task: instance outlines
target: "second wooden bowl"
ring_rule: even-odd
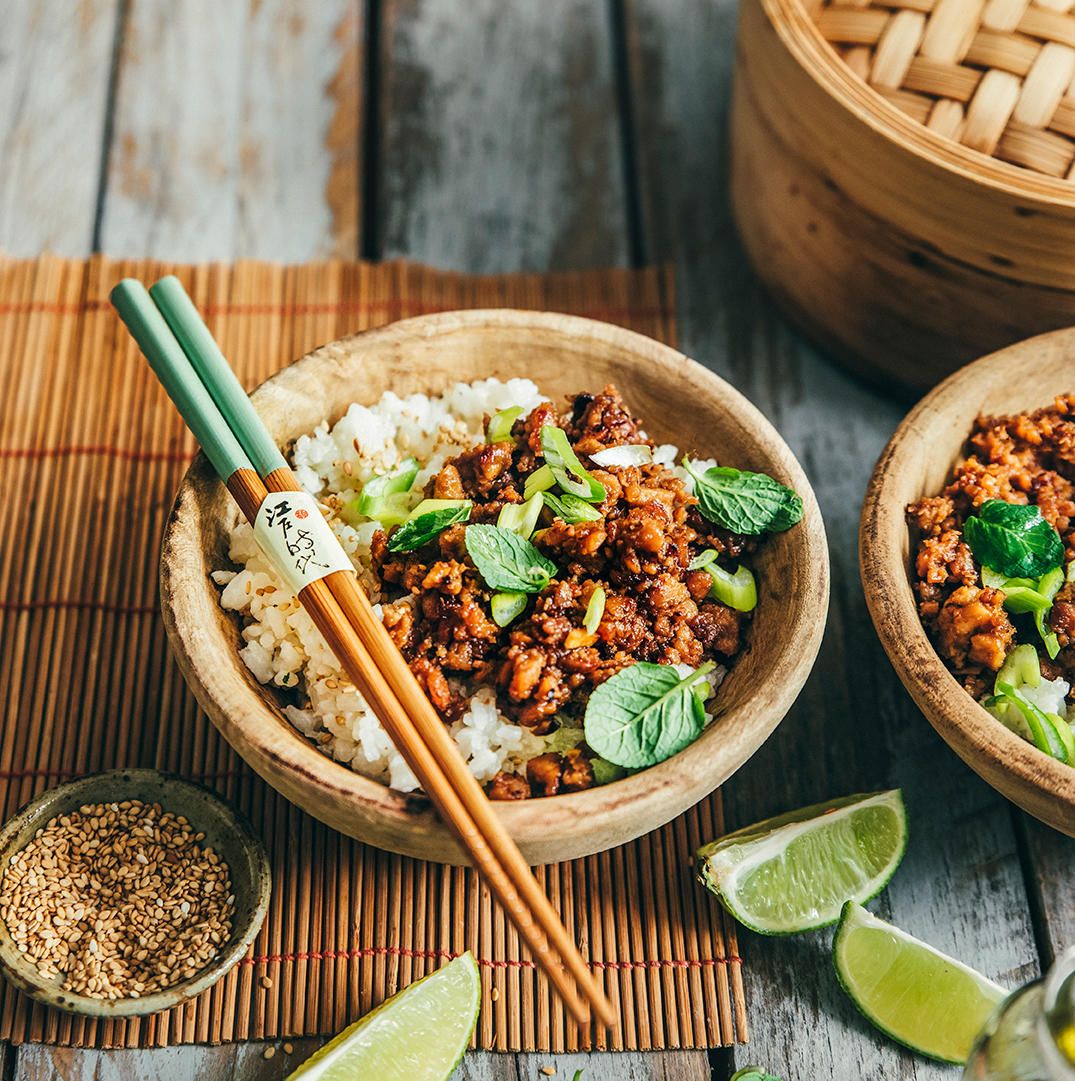
[[[557,862],[615,846],[663,824],[716,788],[760,746],[787,712],[812,667],[824,629],[828,592],[828,560],[823,525],[810,485],[790,450],[765,418],[730,385],[670,348],[621,328],[580,318],[541,313],[497,310],[447,313],[411,319],[325,346],[266,382],[252,395],[255,406],[282,447],[324,421],[334,421],[355,401],[371,404],[388,388],[400,395],[438,392],[460,379],[527,376],[552,400],[614,382],[654,437],[741,468],[770,473],[802,494],[806,510],[801,524],[768,540],[755,564],[761,599],[750,628],[748,645],[719,691],[723,712],[693,745],[664,763],[609,785],[574,794],[497,805],[497,811],[531,863]],[[238,511],[202,456],[185,477],[165,536],[160,566],[163,617],[181,668],[204,709],[247,762],[288,798],[331,826],[379,847],[439,862],[460,862],[462,853],[423,795],[401,795],[327,758],[289,724],[272,692],[259,685],[239,657],[239,627],[220,606],[209,572],[227,566],[227,532]]]
[[[937,494],[945,484],[978,415],[1012,414],[1049,405],[1056,395],[1075,391],[1075,328],[1046,334],[1011,346],[963,368],[924,398],[905,418],[880,457],[867,491],[860,527],[860,566],[867,604],[886,653],[914,701],[945,740],[981,777],[1024,810],[1068,835],[1075,836],[1075,769],[1046,755],[999,723],[962,688],[935,652],[919,620],[910,583],[911,538],[904,514],[905,506],[923,496]]]

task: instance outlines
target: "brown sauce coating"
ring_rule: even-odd
[[[448,461],[428,485],[426,496],[472,500],[471,522],[495,523],[505,503],[522,503],[526,477],[542,465],[540,428],[547,424],[562,426],[582,464],[607,488],[600,520],[568,524],[545,507],[531,540],[559,571],[510,626],[500,629],[490,615],[490,591],[466,553],[464,524],[451,527],[430,543],[412,552],[390,553],[384,532],[374,535],[373,567],[388,594],[406,597],[384,605],[386,626],[445,721],[455,720],[467,709],[465,699],[452,689],[448,676],[496,686],[500,710],[540,736],[556,730],[558,713],[581,719],[588,694],[594,687],[637,660],[696,666],[710,658],[727,665],[741,649],[744,616],[709,597],[709,575],[688,569],[692,559],[706,548],[715,548],[727,564],[754,550],[756,539],[728,533],[701,517],[692,494],[671,470],[659,464],[598,468],[587,456],[609,446],[648,443],[616,389],[608,385],[599,395],[576,395],[562,415],[546,402],[513,427],[512,441],[474,446]],[[501,773],[488,787],[492,799],[517,799],[583,789],[595,783],[586,748],[540,755],[528,764],[527,778]],[[607,596],[601,622],[592,635],[582,626],[587,604],[599,585]]]
[[[1065,561],[1075,556],[1075,395],[1066,395],[1034,413],[978,418],[949,483],[939,495],[923,499],[907,507],[907,517],[917,544],[913,566],[914,584],[920,617],[944,661],[975,697],[985,694],[1015,641],[1016,628],[1003,607],[1004,593],[983,586],[979,570],[963,537],[963,524],[985,500],[996,499],[1015,504],[1036,504],[1044,518],[1057,529],[1065,545]],[[1075,682],[1075,652],[1066,648],[1075,637],[1075,588],[1066,584],[1055,599],[1049,619],[1063,648],[1054,663],[1039,649],[1043,671]]]

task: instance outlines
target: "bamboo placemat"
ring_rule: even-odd
[[[127,274],[149,281],[171,271],[182,277],[248,387],[323,342],[397,318],[443,309],[492,305],[558,310],[616,322],[668,342],[674,338],[670,281],[658,269],[473,277],[405,264],[329,263],[288,268],[257,263],[191,268],[150,262],[45,258],[0,262],[0,479],[6,527],[0,558],[0,698],[6,715],[0,742],[0,810],[5,819],[38,792],[68,777],[117,766],[153,765],[205,781],[247,812],[271,850],[274,880],[271,912],[250,956],[210,992],[184,1007],[148,1019],[97,1023],[47,1010],[0,984],[0,1038],[99,1047],[207,1042],[332,1033],[455,953],[470,947],[480,959],[485,995],[475,1043],[489,1049],[567,1051],[587,1046],[470,870],[425,864],[365,848],[298,811],[244,766],[198,709],[171,659],[158,611],[157,562],[160,532],[194,445],[107,303],[110,286]],[[707,1047],[745,1039],[747,1022],[735,932],[712,899],[693,883],[688,857],[697,845],[723,830],[719,793],[667,827],[611,852],[538,872],[620,1011],[621,1025],[595,1041],[603,1049]]]

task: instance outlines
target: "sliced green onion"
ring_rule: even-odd
[[[409,518],[414,519],[421,515],[435,511],[467,507],[472,505],[470,500],[462,499],[439,499],[431,498],[422,500],[410,513]]]
[[[488,444],[510,441],[512,428],[515,421],[524,411],[522,407],[515,406],[498,412],[491,418],[488,426],[486,440]]]
[[[688,567],[688,570],[694,570],[705,569],[718,558],[719,553],[714,549],[710,548],[703,551],[693,558]]]
[[[605,488],[581,464],[569,442],[566,433],[561,429],[551,425],[544,425],[541,430],[542,451],[558,485],[564,491],[591,502],[602,502],[606,496]]]
[[[418,461],[410,456],[393,470],[372,478],[365,483],[355,504],[356,511],[360,515],[381,521],[385,525],[393,525],[405,520],[407,516],[405,497],[412,487],[419,470]]]
[[[1040,750],[1063,762],[1068,762],[1068,752],[1063,740],[1050,717],[1027,699],[1022,693],[1006,682],[997,682],[997,692],[1018,709],[1030,730],[1033,743]]]
[[[528,540],[531,536],[537,523],[543,504],[542,493],[537,493],[525,502],[520,504],[505,503],[499,513],[496,525],[501,528],[507,529]]]
[[[597,465],[603,468],[610,466],[624,467],[629,466],[638,466],[652,463],[653,459],[652,448],[644,443],[637,445],[623,445],[607,448],[589,455],[590,459]]]
[[[568,524],[573,524],[585,521],[601,521],[602,515],[592,504],[576,496],[567,493],[557,496],[549,491],[545,491],[540,494],[554,515]]]
[[[1075,762],[1075,735],[1069,722],[1055,713],[1049,713],[1048,717],[1052,722],[1055,729],[1062,742],[1067,753],[1067,762]]]
[[[750,612],[757,606],[757,593],[756,582],[752,573],[745,565],[740,565],[734,574],[722,568],[714,562],[705,567],[712,579],[711,594],[729,607],[741,612]]]
[[[584,616],[583,625],[589,634],[595,634],[600,624],[604,612],[606,600],[606,594],[603,587],[598,586],[590,596]]]
[[[384,527],[388,528],[406,521],[410,515],[409,498],[409,493],[398,493],[369,503],[366,510],[360,510],[361,499],[354,501],[351,505],[359,515],[380,522]]]
[[[1065,573],[1062,567],[1053,568],[1038,579],[1005,577],[987,566],[982,567],[982,578],[985,586],[1004,591],[1004,608],[1014,614],[1032,614],[1035,625],[1050,659],[1055,659],[1060,649],[1057,636],[1049,630],[1046,620],[1054,599],[1065,579]]]
[[[527,602],[527,594],[519,592],[498,592],[491,596],[490,603],[492,618],[497,625],[502,628],[506,627],[512,622],[525,610]]]
[[[1021,587],[1033,590],[1036,588],[1036,580],[1028,578],[1009,578],[987,566],[982,566],[982,577],[984,585],[991,588],[1006,590],[1012,588]]]
[[[524,487],[524,499],[528,499],[538,493],[552,488],[556,481],[550,466],[546,464],[536,470],[527,477]]]
[[[1075,560],[1073,560],[1067,564],[1065,575],[1066,582],[1071,582],[1075,581]]]
[[[1007,656],[996,678],[996,687],[1002,682],[1019,689],[1025,686],[1036,688],[1041,682],[1040,662],[1036,648],[1029,644],[1023,644],[1013,649]]]

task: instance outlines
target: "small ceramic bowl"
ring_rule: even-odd
[[[768,473],[801,493],[806,511],[798,526],[767,539],[753,563],[761,597],[744,650],[718,691],[719,718],[693,744],[666,761],[614,783],[571,794],[496,804],[495,811],[532,865],[573,859],[624,843],[669,821],[723,783],[767,739],[790,708],[814,663],[828,612],[828,555],[820,512],[803,469],[767,419],[729,384],[673,349],[620,327],[567,315],[510,310],[449,312],[406,320],[324,346],[267,381],[251,397],[262,418],[282,448],[327,420],[333,424],[353,402],[374,403],[384,391],[438,393],[461,379],[530,377],[551,400],[614,382],[656,440],[742,468]],[[465,855],[424,795],[398,793],[329,758],[298,732],[283,713],[286,700],[259,684],[238,655],[242,642],[237,621],[223,608],[210,572],[228,567],[228,537],[238,509],[201,455],[184,478],[162,543],[161,610],[177,661],[201,705],[234,748],[275,789],[325,823],[368,844],[427,860],[460,863]]]
[[[76,994],[62,987],[62,976],[45,977],[16,947],[5,924],[0,919],[0,969],[8,981],[35,1000],[71,1013],[106,1018],[146,1015],[169,1009],[199,995],[220,980],[244,956],[264,921],[270,896],[271,878],[266,850],[247,820],[205,787],[154,769],[130,769],[104,772],[79,779],[47,791],[23,808],[0,829],[0,868],[5,868],[12,856],[24,847],[49,820],[88,804],[119,802],[130,798],[161,805],[164,810],[186,817],[205,837],[204,845],[213,848],[228,866],[236,902],[231,934],[214,961],[194,976],[157,993],[111,1001]]]
[[[1075,837],[1075,768],[1046,755],[998,722],[962,688],[936,653],[920,621],[910,582],[911,538],[904,514],[907,504],[942,490],[978,415],[1012,414],[1049,406],[1057,395],[1075,391],[1075,330],[1069,328],[1020,342],[964,367],[922,399],[899,426],[875,467],[865,498],[860,529],[860,566],[867,605],[883,646],[900,679],[928,720],[965,762],[997,790],[1026,811],[1064,833]]]

